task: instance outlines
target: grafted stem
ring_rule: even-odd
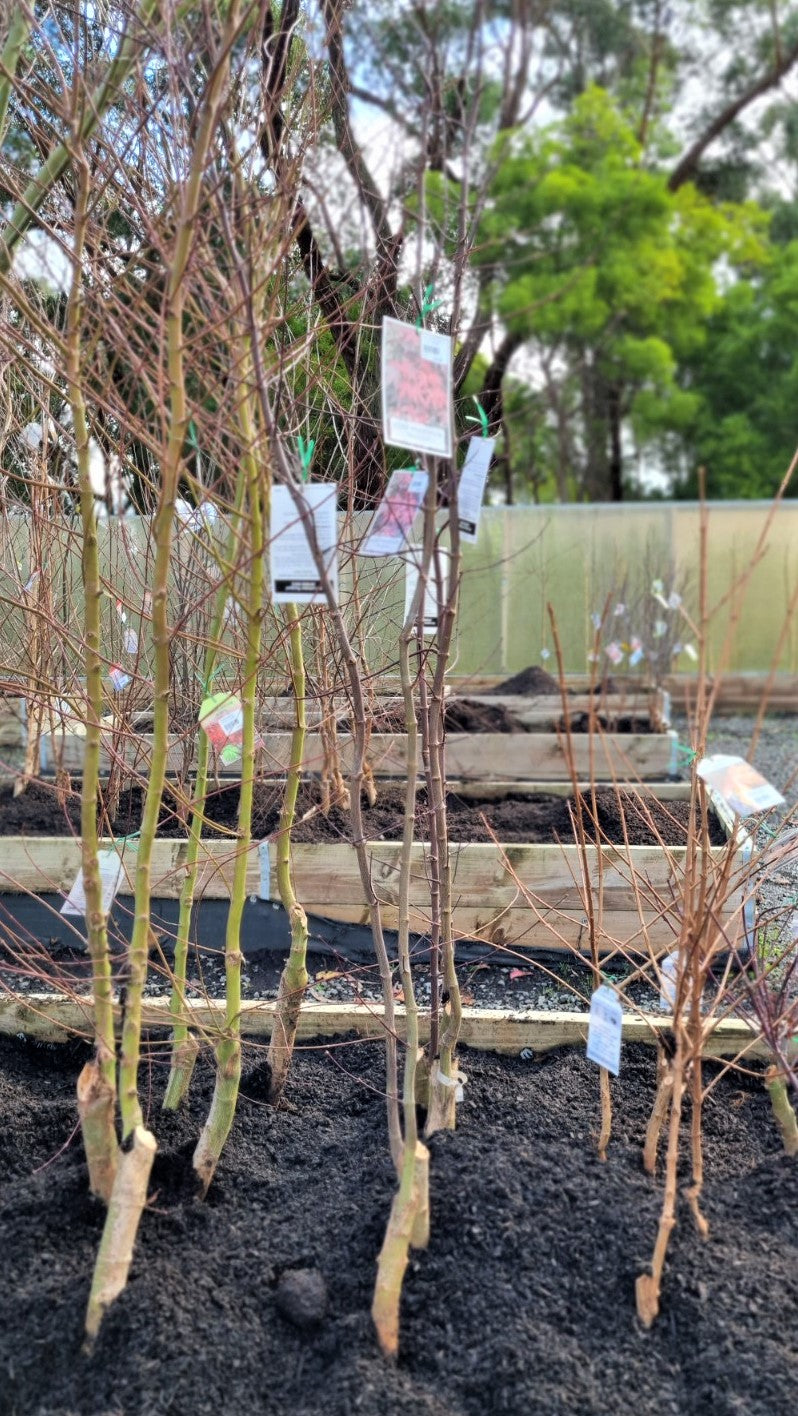
[[[292,733],[290,761],[281,811],[277,844],[277,876],[280,898],[290,920],[291,938],[290,951],[281,975],[268,1057],[270,1072],[270,1101],[276,1105],[280,1100],[291,1061],[302,1001],[308,982],[306,963],[308,934],[307,917],[294,892],[290,859],[291,836],[303,762],[306,732],[306,687],[301,624],[298,607],[291,605],[286,608],[289,624],[289,661],[295,708],[295,721]]]

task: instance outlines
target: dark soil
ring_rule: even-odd
[[[575,1048],[533,1062],[462,1053],[468,1078],[458,1131],[432,1140],[432,1229],[429,1249],[412,1255],[403,1289],[400,1363],[386,1366],[376,1350],[369,1314],[375,1268],[393,1189],[385,1126],[380,1047],[369,1043],[301,1053],[289,1081],[286,1108],[276,1113],[263,1102],[263,1070],[251,1065],[235,1126],[206,1204],[186,1193],[186,1164],[210,1097],[210,1071],[199,1076],[186,1114],[165,1119],[158,1110],[163,1067],[144,1071],[145,1101],[161,1145],[128,1288],[109,1311],[92,1357],[81,1354],[82,1323],[103,1212],[89,1196],[79,1142],[74,1138],[74,1086],[82,1055],[5,1040],[0,1043],[0,1238],[4,1260],[0,1300],[0,1413],[4,1416],[486,1416],[782,1416],[793,1410],[798,1382],[798,1165],[782,1155],[759,1080],[727,1075],[712,1092],[705,1113],[705,1210],[712,1227],[708,1243],[698,1241],[684,1200],[671,1241],[659,1321],[646,1333],[634,1317],[634,1281],[650,1259],[662,1189],[640,1169],[640,1146],[654,1087],[654,1054],[629,1047],[614,1091],[614,1136],[605,1166],[596,1161],[597,1073]],[[300,1327],[286,1315],[284,1274],[309,1269],[324,1301]]]
[[[492,840],[491,831],[504,843],[573,842],[574,835],[568,799],[552,795],[529,796],[511,793],[497,801],[462,797],[450,792],[447,797],[451,841],[475,842]],[[624,842],[623,815],[630,844],[659,844],[658,832],[667,844],[683,844],[690,807],[686,801],[659,802],[621,793],[621,805],[613,788],[596,790],[600,838],[620,844]],[[0,790],[0,836],[80,834],[80,797],[73,791],[62,806],[53,786],[35,782],[20,796],[13,799],[10,786]],[[300,789],[293,839],[298,843],[349,840],[351,827],[348,811],[333,806],[326,818],[317,810],[318,793],[310,782]],[[368,839],[401,840],[404,811],[404,788],[381,785],[375,807],[364,804],[365,827]],[[209,838],[236,834],[239,788],[233,784],[210,794],[207,808],[208,824],[204,833]],[[252,835],[259,840],[278,830],[282,796],[281,786],[267,782],[256,782]],[[121,794],[119,809],[110,824],[114,837],[132,835],[140,826],[143,790],[136,786]],[[167,786],[160,816],[159,834],[166,837],[183,837],[188,833]],[[427,798],[422,791],[417,798],[417,838],[427,838]],[[711,843],[722,844],[726,836],[719,822],[712,818]]]
[[[488,691],[493,694],[518,694],[532,697],[560,695],[560,687],[558,681],[550,674],[538,666],[533,665],[522,670]]]

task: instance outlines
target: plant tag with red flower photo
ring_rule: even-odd
[[[407,549],[412,526],[426,494],[429,478],[425,471],[417,469],[406,469],[393,472],[382,501],[378,507],[366,537],[359,550],[360,555],[381,556],[396,554]]]
[[[423,330],[387,317],[382,326],[382,406],[384,439],[389,445],[446,457],[452,456],[451,425],[451,336]]]

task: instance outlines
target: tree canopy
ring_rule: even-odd
[[[776,489],[796,439],[791,319],[798,292],[798,123],[792,91],[798,81],[798,0],[475,0],[471,5],[425,0],[284,0],[248,10],[240,41],[247,59],[229,148],[215,152],[213,180],[235,186],[244,170],[253,201],[292,188],[274,347],[283,351],[286,390],[334,472],[345,471],[355,503],[371,504],[393,462],[380,440],[378,333],[383,315],[416,319],[424,290],[434,284],[436,326],[454,333],[458,431],[477,395],[498,438],[493,491],[509,498],[612,500],[659,490],[694,496],[700,466],[713,496],[764,496]],[[189,2],[171,18],[192,36],[178,69],[171,69],[157,40],[164,17],[152,0],[127,0],[68,20],[58,9],[10,5],[0,68],[1,274],[35,243],[36,227],[66,244],[74,183],[69,150],[70,105],[80,90],[86,141],[114,142],[143,201],[137,215],[118,177],[96,187],[109,279],[156,310],[170,223],[170,164],[180,159],[164,137],[177,114],[187,131],[213,30]],[[135,417],[142,409],[141,351],[115,350],[98,373],[126,391]],[[144,466],[149,455],[133,438],[130,455]],[[14,448],[2,448],[3,465],[14,465]],[[302,360],[284,353],[303,344]]]

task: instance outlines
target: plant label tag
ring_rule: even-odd
[[[440,613],[445,605],[448,593],[449,571],[449,552],[438,546],[431,566],[425,587],[423,613],[423,632],[425,636],[433,636],[437,633]],[[418,558],[416,562],[409,560],[406,565],[404,617],[405,621],[411,610],[419,578],[419,567],[421,562],[422,548],[418,546],[412,548]]]
[[[476,542],[479,522],[481,514],[485,486],[495,445],[495,438],[476,436],[470,439],[458,486],[458,524],[463,541]]]
[[[102,895],[102,912],[107,914],[117,893],[123,877],[123,860],[115,849],[98,852],[97,858],[99,870]],[[60,912],[64,916],[85,916],[87,906],[85,892],[83,867],[81,867]]]
[[[675,1010],[676,1000],[678,965],[679,956],[678,950],[674,950],[663,958],[660,962],[660,987],[659,1006],[662,1011],[671,1012]]]
[[[243,735],[243,711],[239,699],[232,695],[222,692],[205,697],[200,708],[199,723],[211,744],[220,754],[230,745],[235,746],[238,753]]]
[[[133,629],[128,628],[123,631],[123,647],[125,652],[131,655],[135,655],[138,649],[139,641],[137,632]]]
[[[391,318],[384,318],[382,327],[381,388],[384,439],[389,445],[446,457],[452,457],[451,410],[451,336],[423,330]]]
[[[606,985],[602,985],[592,993],[590,1008],[587,1047],[587,1058],[617,1076],[620,1068],[620,1053],[622,1030],[622,1007],[613,990]]]
[[[306,520],[312,524],[318,549],[336,602],[338,594],[338,574],[337,509],[338,483],[303,484],[299,494],[300,506],[287,486],[274,486],[271,496],[271,535],[270,558],[272,599],[274,603],[326,604],[327,600],[319,570],[306,532]]]
[[[406,469],[393,472],[383,499],[378,508],[366,537],[359,549],[360,555],[381,556],[397,554],[407,549],[412,526],[426,494],[428,483],[428,474],[422,470]]]
[[[720,754],[701,759],[696,768],[698,776],[723,797],[732,812],[742,817],[753,815],[784,803],[784,798],[775,787],[741,757]]]
[[[258,896],[262,900],[270,901],[270,865],[269,840],[265,839],[258,843],[258,851],[260,874],[260,879]]]
[[[124,671],[119,665],[112,665],[109,669],[109,677],[113,687],[116,692],[120,692],[132,682],[131,676]]]
[[[220,754],[220,758],[221,762],[228,766],[232,765],[238,760],[241,755],[240,748],[236,745],[232,743],[228,743],[222,750]]]

